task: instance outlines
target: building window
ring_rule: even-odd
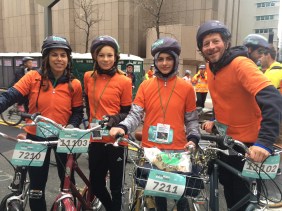
[[[266,28],[264,29],[255,29],[255,33],[258,34],[262,34],[273,33],[273,28]]]
[[[256,16],[256,21],[270,20],[273,20],[274,19],[274,15],[265,15],[263,16]]]
[[[255,4],[257,5],[257,8],[270,7],[274,7],[275,5],[275,1],[270,1],[272,2],[263,2]]]

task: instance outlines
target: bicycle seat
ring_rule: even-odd
[[[135,137],[138,141],[142,141],[142,131],[136,131],[135,133]]]

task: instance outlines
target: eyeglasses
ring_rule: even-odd
[[[262,48],[260,48],[257,50],[258,54],[266,54],[269,53],[265,50],[267,49]]]

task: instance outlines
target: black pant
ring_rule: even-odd
[[[90,175],[91,187],[93,194],[97,196],[104,206],[107,211],[120,211],[122,202],[122,185],[123,173],[124,151],[125,149],[121,147],[115,147],[111,145],[107,145],[106,147],[104,143],[91,143],[89,149],[89,163]],[[108,170],[110,173],[110,183],[111,197],[108,191],[106,185],[106,177]]]
[[[224,186],[224,193],[228,209],[229,208],[233,206],[245,196],[250,192],[249,187],[249,183],[240,179],[237,175],[233,174],[229,171],[223,167],[219,166],[219,179],[220,183]],[[237,170],[242,171],[244,164],[244,160],[243,162],[241,157],[235,156],[228,156],[221,154],[220,156],[220,160],[232,166],[237,169]],[[245,211],[245,210],[248,205],[248,203],[247,203],[238,210],[239,211]]]
[[[29,202],[31,211],[45,211],[47,210],[46,206],[45,193],[45,189],[48,177],[49,167],[51,148],[49,148],[46,153],[46,156],[42,167],[29,167],[28,170],[29,175],[30,179],[30,191],[37,190],[42,191],[42,197],[38,198],[32,198],[32,193],[30,199],[29,197]],[[55,158],[56,158],[58,174],[61,182],[60,187],[62,190],[63,186],[65,171],[65,166],[67,159],[67,154],[63,153],[56,153],[55,151]],[[37,140],[44,140],[42,138],[28,134],[26,139]],[[75,184],[74,178],[72,173],[72,182]]]
[[[177,211],[190,211],[189,204],[187,198],[183,197],[179,199],[177,203]],[[166,211],[167,209],[167,199],[163,197],[155,197],[155,201],[157,206],[157,211]]]
[[[207,94],[207,92],[196,92],[197,99],[196,104],[197,107],[201,107],[203,108],[205,107],[205,103]]]

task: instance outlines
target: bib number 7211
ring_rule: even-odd
[[[151,169],[150,172],[146,185],[144,193],[146,195],[163,197],[175,199],[177,200],[181,198],[185,190],[186,178],[185,176],[174,173],[161,171],[155,169]]]

